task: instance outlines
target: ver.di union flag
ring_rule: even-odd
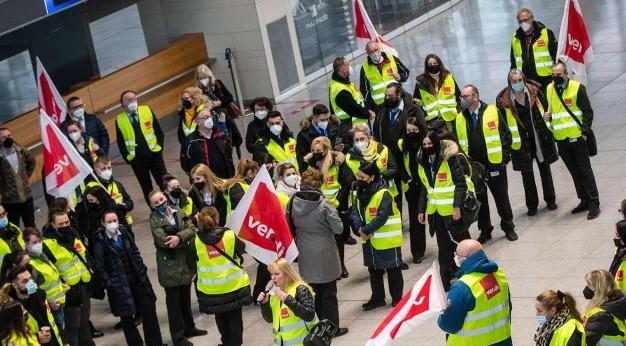
[[[437,315],[447,307],[447,297],[440,277],[438,264],[436,260],[432,266],[428,269],[396,306],[385,318],[372,335],[365,346],[387,346],[392,344],[394,340],[409,333],[422,323],[434,316]]]
[[[246,244],[246,251],[259,261],[269,264],[279,258],[284,258],[291,262],[299,255],[288,223],[267,169],[262,165],[260,170],[251,184],[249,189],[245,194],[233,212],[232,217],[226,222],[226,227],[238,233],[238,237]]]
[[[591,63],[594,59],[594,54],[578,0],[566,0],[565,3],[559,38],[557,54],[557,59],[562,61],[567,64],[569,70],[575,79],[583,83],[587,83],[586,68],[586,64]]]
[[[67,111],[65,103],[63,99],[50,78],[39,58],[36,58],[37,66],[37,71],[36,71],[38,91],[38,107],[46,113],[54,122],[58,127],[65,119]]]
[[[398,56],[398,54],[394,47],[380,35],[377,32],[367,13],[365,8],[361,0],[354,0],[353,8],[355,25],[355,33],[359,50],[363,50],[368,42],[375,41],[379,43],[383,51],[394,56]]]

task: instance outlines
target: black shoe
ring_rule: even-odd
[[[95,329],[92,331],[91,332],[91,337],[94,339],[99,338],[104,336],[104,333],[102,331]]]
[[[349,329],[347,328],[339,328],[337,332],[334,337],[339,337],[344,335],[348,333],[349,331]]]
[[[597,218],[600,214],[601,212],[600,208],[596,208],[598,207],[591,209],[590,208],[588,215],[587,214],[587,219],[590,220]]]
[[[384,299],[379,301],[371,301],[371,300],[361,306],[363,311],[367,311],[375,309],[380,307],[384,307],[386,304],[386,303]]]
[[[391,306],[394,307],[402,300],[400,299],[396,299],[392,300]]]
[[[558,209],[558,205],[554,202],[550,202],[549,204],[548,202],[547,208],[550,210],[554,210]]]
[[[344,238],[344,244],[351,245],[356,245],[357,243],[357,241],[353,238],[350,236]]]
[[[407,264],[403,262],[402,263],[400,266],[400,269],[403,270],[408,270],[409,268]]]
[[[341,278],[348,278],[349,276],[349,272],[345,271],[343,273],[342,271]]]
[[[510,241],[514,241],[518,240],[518,236],[516,232],[513,230],[508,230],[510,231],[505,231],[505,235],[508,240]]]
[[[190,341],[186,339],[184,339],[177,343],[174,343],[175,346],[193,346],[194,344]]]
[[[414,257],[412,262],[415,264],[419,264],[423,262],[424,257],[422,256],[418,257]]]
[[[589,206],[587,202],[581,201],[578,206],[571,210],[571,214],[576,214],[585,211],[589,210]]]
[[[532,216],[536,216],[537,214],[537,210],[536,208],[534,209],[529,209],[527,212],[527,216],[532,217]]]
[[[115,329],[113,330],[118,330],[122,329],[122,323],[120,320],[119,322],[115,324],[113,328]]]
[[[481,231],[481,232],[477,240],[479,243],[483,244],[492,239],[491,232],[492,231]]]
[[[196,328],[195,328],[186,333],[185,331],[184,335],[187,339],[188,338],[199,336],[207,335],[209,333],[205,330],[203,330]]]

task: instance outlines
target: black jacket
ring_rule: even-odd
[[[109,135],[105,125],[103,123],[96,115],[86,113],[84,114],[85,128],[83,132],[88,136],[93,138],[105,155],[108,155],[110,143]],[[67,129],[69,122],[73,119],[68,115],[64,121],[61,125],[61,129],[63,133],[67,135]]]
[[[523,63],[522,70],[527,79],[533,80],[539,82],[544,87],[550,83],[552,77],[551,75],[543,77],[538,76],[536,71],[533,51],[532,46],[541,35],[541,30],[546,26],[539,21],[534,21],[533,30],[533,37],[531,45],[527,49],[526,42],[525,33],[520,27],[516,30],[515,35],[521,42]],[[558,47],[558,43],[552,30],[548,29],[547,31],[548,37],[548,42],[547,42],[550,55],[553,61],[557,58],[556,57]],[[512,45],[511,45],[510,55],[511,69],[516,68],[516,63]]]
[[[255,144],[253,152],[253,159],[261,164],[264,164],[261,161],[263,154],[269,154],[266,147],[269,143],[270,139],[274,140],[277,144],[283,147],[286,142],[290,139],[288,138],[294,138],[292,133],[287,126],[283,125],[283,129],[279,136],[276,136],[272,133],[271,133],[267,127],[261,132],[259,134],[259,138]]]
[[[233,310],[252,303],[252,298],[249,285],[232,292],[212,295],[206,294],[196,288],[200,311],[207,314],[218,314]],[[227,228],[217,227],[209,230],[204,230],[198,231],[196,235],[200,241],[204,244],[216,246],[222,239]],[[197,251],[195,246],[189,246],[187,254],[187,264],[192,271],[197,273],[197,266],[198,258]],[[243,263],[243,253],[245,253],[245,244],[235,236],[235,248],[233,260]],[[212,249],[208,245],[207,249]]]
[[[246,150],[250,153],[254,153],[255,147],[256,142],[261,138],[261,133],[265,130],[266,126],[265,120],[261,120],[254,116],[252,120],[248,123],[246,131],[245,144]],[[284,126],[286,127],[286,123]]]
[[[296,140],[296,153],[300,172],[304,172],[308,167],[308,163],[304,158],[307,154],[311,152],[311,144],[315,138],[323,136],[312,123],[312,116],[304,118],[300,123],[301,130],[298,134]],[[331,143],[331,146],[335,146],[337,138],[342,139],[339,134],[340,130],[338,122],[335,118],[331,117],[326,131],[327,135]]]
[[[483,114],[488,105],[480,100],[480,107],[478,111],[478,119],[477,126],[474,127],[470,111],[467,109],[461,113],[465,118],[467,129],[467,133],[469,144],[469,153],[465,153],[470,156],[472,160],[480,162],[490,171],[498,171],[505,168],[506,164],[510,161],[512,137],[504,116],[499,111],[499,131],[502,147],[502,162],[499,164],[491,164],[488,159],[486,145],[482,129]],[[454,123],[454,135],[458,138],[456,127],[456,123]]]
[[[360,91],[364,98],[366,107],[372,110],[376,110],[380,108],[374,101],[371,96],[370,83],[362,65],[360,72],[360,83],[359,87]],[[407,81],[409,76],[410,72],[406,66],[402,63],[398,57],[392,56],[395,60],[400,78],[399,83],[403,83]],[[376,65],[368,56],[367,59],[367,63],[373,65],[377,66],[379,73],[386,75],[388,71],[381,71],[383,64],[387,58],[387,53],[381,52],[383,60],[380,65]]]
[[[591,346],[595,346],[604,335],[610,335],[614,336],[618,335],[622,335],[614,321],[614,316],[623,321],[626,319],[626,299],[623,294],[599,306],[606,311],[600,312],[593,315],[586,321],[585,326],[587,345]]]
[[[208,98],[212,101],[220,100],[221,104],[219,108],[227,108],[233,101],[233,96],[225,86],[220,79],[215,80],[215,85],[213,89],[210,88],[210,86],[205,86],[200,83],[197,85]]]
[[[293,296],[288,296],[282,304],[283,304],[290,308],[296,316],[302,319],[306,322],[311,322],[315,317],[315,302],[313,293],[306,285],[299,285],[296,289],[295,297]],[[267,322],[272,322],[272,310],[268,299],[268,302],[261,304],[261,310],[263,319]]]
[[[343,90],[336,95],[335,101],[336,105],[349,115],[351,117],[359,118],[364,119],[369,119],[369,113],[367,108],[362,106],[355,101],[351,93],[345,90]],[[341,76],[334,72],[332,75],[332,79],[336,81],[344,84],[349,85],[351,82],[349,78],[345,78]],[[329,101],[330,109],[332,114],[336,114],[337,110],[333,109],[332,102],[330,102],[330,90],[329,92]]]
[[[200,163],[204,163],[219,177],[223,179],[231,178],[235,174],[235,170],[232,155],[232,148],[227,137],[223,136],[215,136],[219,132],[214,128],[210,139],[205,137],[197,130],[187,137],[187,142],[186,147],[181,156],[181,165],[184,171],[189,174],[194,166]],[[209,156],[209,162],[205,159]]]
[[[144,162],[153,159],[154,155],[163,156],[161,155],[164,145],[164,134],[161,128],[157,117],[154,112],[150,109],[151,114],[153,115],[152,124],[158,145],[161,147],[161,151],[157,152],[152,152],[148,147],[145,139],[138,125],[134,126],[134,129],[136,141],[136,150],[134,159],[131,161],[142,161]],[[127,164],[132,163],[126,159],[128,151],[124,142],[122,134],[116,121],[116,133],[117,143],[121,156]]]
[[[188,196],[191,198],[195,208],[199,211],[206,206],[212,206],[216,208],[220,216],[220,223],[221,225],[225,224],[227,211],[226,208],[226,200],[225,200],[222,192],[216,189],[216,196],[212,196],[213,201],[211,205],[205,204],[202,193],[194,186],[189,190]]]
[[[129,279],[120,256],[128,256],[128,262],[132,270],[133,280],[137,280],[136,284],[141,285],[152,301],[156,301],[156,297],[149,279],[146,268],[139,250],[133,239],[133,236],[127,231],[125,227],[120,226],[119,230],[122,238],[123,249],[119,250],[115,249],[112,244],[112,240],[108,237],[105,230],[101,227],[94,236],[93,254],[95,273],[106,290],[111,310],[114,316],[133,316],[137,311],[129,282]]]

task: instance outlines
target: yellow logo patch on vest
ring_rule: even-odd
[[[489,129],[490,130],[494,130],[496,129],[496,125],[495,121],[489,121],[487,124],[487,125]]]
[[[368,209],[370,216],[374,217],[375,216],[377,215],[377,209],[376,207],[372,207]]]
[[[444,86],[443,91],[445,95],[450,95],[451,93],[451,88],[449,87],[445,87]]]
[[[565,105],[569,107],[572,106],[573,102],[572,104],[572,99],[570,98],[565,99],[563,100]]]
[[[616,274],[616,281],[621,281],[619,282],[623,281],[623,277],[624,273],[623,270],[619,270]]]
[[[381,157],[381,163],[383,166],[387,164],[387,158],[383,157],[382,159]]]
[[[481,280],[480,283],[484,290],[487,298],[489,300],[491,299],[499,293],[501,292],[501,289],[493,273],[490,273]]]
[[[147,128],[145,129],[150,129],[152,126],[151,121],[146,121],[144,124],[144,126]]]
[[[289,313],[287,308],[285,307],[284,306],[281,310],[281,318],[284,319],[289,318]]]
[[[327,185],[331,185],[334,184],[334,177],[331,175],[327,177],[326,185],[327,183]]]
[[[539,39],[538,41],[537,39],[537,43],[536,41],[538,47],[543,47],[545,45],[545,41],[543,39]]]
[[[75,243],[74,245],[74,249],[78,252],[84,251],[83,250],[81,244],[82,243]]]
[[[446,172],[442,172],[437,174],[437,178],[439,182],[446,182],[447,180],[447,174]]]
[[[222,256],[213,246],[207,245],[206,246],[207,252],[210,259],[211,259]],[[216,247],[223,251],[224,251],[224,245],[223,240],[221,240],[214,246]]]

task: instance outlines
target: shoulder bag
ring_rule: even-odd
[[[586,137],[586,143],[588,147],[589,155],[591,157],[597,155],[597,143],[595,135],[592,129],[590,127],[585,135]],[[560,101],[573,120],[576,122],[581,129],[581,133],[583,127],[581,122],[573,113],[563,100],[562,95],[555,91],[558,96]]]

